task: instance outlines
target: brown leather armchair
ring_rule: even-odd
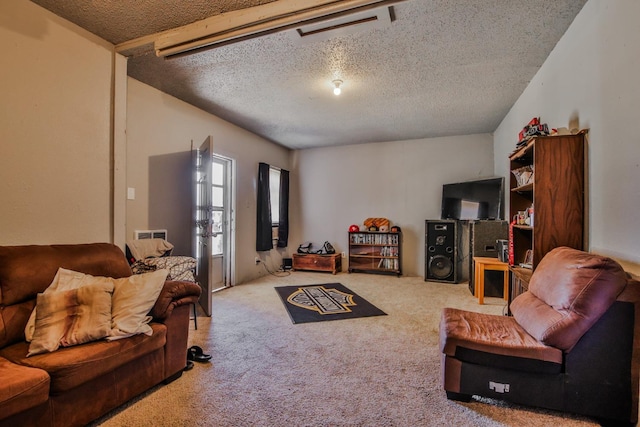
[[[513,317],[490,315],[449,308],[443,310],[440,326],[440,346],[443,354],[442,361],[443,385],[449,399],[468,401],[475,395],[510,401],[516,403],[591,416],[605,422],[637,423],[640,356],[640,282],[631,279],[618,263],[609,258],[563,247],[549,252],[540,263],[531,278],[528,291],[515,298],[510,306]]]

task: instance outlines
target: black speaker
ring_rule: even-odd
[[[459,246],[459,226],[458,221],[452,220],[425,220],[425,281],[435,281],[453,283],[457,283],[460,279]]]
[[[291,270],[292,268],[292,258],[283,258],[283,264],[282,266],[283,270]]]
[[[469,232],[470,242],[469,244],[470,254],[468,266],[470,272],[473,272],[473,257],[485,257],[498,258],[497,240],[502,239],[508,239],[508,225],[507,221],[499,221],[479,220],[477,221],[471,221],[469,225]],[[496,297],[503,297],[503,283],[504,277],[502,271],[485,271],[485,296]],[[474,274],[469,274],[469,289],[473,295],[475,285]]]

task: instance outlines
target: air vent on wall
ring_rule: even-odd
[[[162,230],[134,230],[134,237],[136,240],[147,239],[157,238],[167,240],[167,230],[166,229]]]

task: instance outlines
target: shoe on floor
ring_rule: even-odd
[[[193,346],[188,349],[187,356],[187,360],[202,363],[209,362],[212,356],[204,353],[201,347],[197,346]]]

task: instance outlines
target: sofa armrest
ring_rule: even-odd
[[[197,283],[184,281],[166,281],[160,294],[155,304],[150,313],[155,320],[162,321],[168,318],[176,307],[197,302],[201,293],[201,288]]]

